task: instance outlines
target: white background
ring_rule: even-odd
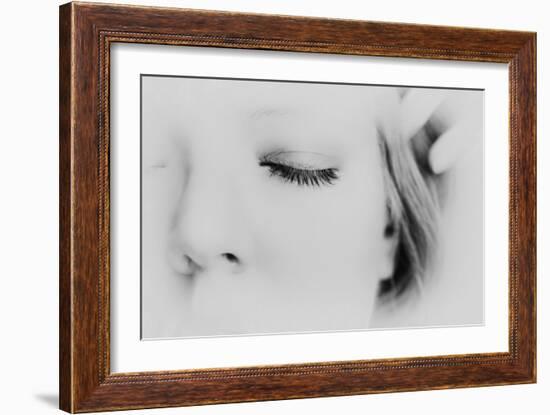
[[[0,358],[2,390],[1,413],[57,413],[58,354],[58,136],[58,1],[28,1],[6,3],[3,8],[1,86],[2,93],[0,171],[2,194],[0,221],[0,242],[4,288],[1,293],[0,308],[2,331]],[[542,2],[524,0],[519,8],[517,1],[482,2],[465,0],[459,3],[445,4],[435,1],[389,1],[385,2],[268,0],[256,1],[142,1],[134,0],[133,3],[284,14],[321,16],[389,21],[538,31],[538,126],[538,180],[539,184],[538,229],[538,322],[538,384],[452,390],[226,405],[133,412],[138,413],[216,414],[349,413],[384,413],[462,414],[466,411],[490,411],[501,414],[527,413],[545,413],[550,403],[548,392],[550,388],[550,359],[545,352],[549,347],[547,330],[550,308],[542,299],[546,296],[548,284],[544,277],[550,268],[547,252],[549,246],[547,221],[544,212],[549,210],[550,192],[543,184],[550,176],[550,147],[544,139],[548,126],[544,102],[550,98],[550,89],[540,81],[544,78],[542,69],[548,61],[545,39],[550,30],[545,23],[549,17]]]

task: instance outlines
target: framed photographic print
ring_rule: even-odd
[[[536,34],[527,32],[73,2],[60,6],[60,408],[70,413],[527,383],[536,382]]]

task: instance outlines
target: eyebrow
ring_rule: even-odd
[[[158,162],[151,163],[150,166],[152,168],[158,169],[167,167],[167,163],[162,161],[158,161]]]
[[[255,121],[274,116],[277,117],[285,117],[293,113],[289,109],[272,107],[264,107],[255,110],[250,113],[249,116],[250,119]]]

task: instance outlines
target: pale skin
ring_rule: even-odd
[[[157,95],[149,101],[160,118],[144,124],[144,134],[155,138],[144,141],[143,188],[148,197],[143,203],[144,219],[143,225],[144,269],[154,270],[156,285],[144,290],[146,301],[162,298],[164,316],[143,321],[147,325],[164,324],[158,335],[203,335],[361,329],[369,326],[375,308],[379,282],[392,274],[394,241],[384,233],[388,220],[377,129],[383,118],[396,109],[397,95],[388,88],[369,88],[308,84],[264,83],[249,89],[235,83],[217,81],[172,83],[156,79],[154,86]],[[441,150],[433,156],[433,165],[444,165],[446,151]],[[418,114],[417,123],[425,122],[438,106]]]

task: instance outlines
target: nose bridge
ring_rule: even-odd
[[[239,200],[235,179],[230,169],[224,168],[223,163],[217,158],[222,156],[218,153],[217,157],[209,162],[203,161],[199,164],[194,164],[188,171],[188,177],[175,213],[175,229],[183,254],[189,257],[201,267],[211,267],[214,263],[233,258],[241,258],[244,254],[244,238],[243,229],[235,229],[239,221],[236,216],[244,208],[237,206]]]

